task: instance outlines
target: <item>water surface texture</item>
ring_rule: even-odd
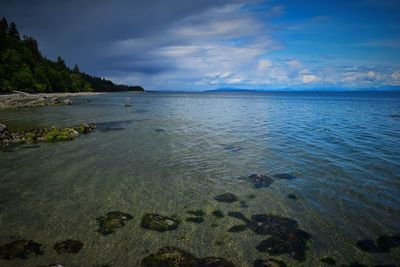
[[[240,224],[240,220],[226,215],[230,211],[239,211],[249,218],[252,214],[266,213],[288,217],[297,221],[299,227],[311,235],[305,261],[299,262],[284,254],[273,257],[284,260],[289,266],[323,266],[319,259],[332,256],[339,265],[357,262],[372,266],[378,264],[396,264],[400,262],[400,247],[391,249],[389,253],[370,253],[360,250],[356,245],[357,240],[368,239],[376,240],[379,236],[400,234],[400,118],[394,117],[400,105],[400,93],[126,93],[76,98],[73,106],[51,107],[13,111],[0,111],[0,120],[12,129],[35,127],[75,125],[82,121],[98,123],[96,131],[71,142],[17,146],[0,152],[0,245],[23,238],[43,244],[44,254],[27,259],[0,260],[0,266],[33,266],[59,263],[68,266],[139,266],[142,258],[164,246],[179,247],[199,257],[217,256],[230,260],[237,266],[252,266],[255,259],[268,259],[269,253],[256,251],[256,247],[265,237],[248,230],[236,233],[226,232],[232,226]],[[176,230],[162,233],[141,228],[139,223],[146,212],[178,217],[182,222]],[[97,232],[98,226],[96,218],[114,210],[131,214],[134,218],[112,234],[105,236]],[[277,179],[267,188],[259,188],[240,178],[254,173],[270,175],[285,173],[293,175],[295,179]],[[54,244],[67,239],[81,240],[85,245],[78,254],[57,254],[53,248]],[[187,211],[200,209],[205,212],[203,223],[186,222]],[[232,192],[243,202],[223,203],[214,200],[215,195]],[[219,220],[210,214],[219,208],[226,216]],[[289,198],[287,194],[294,194],[296,199]]]

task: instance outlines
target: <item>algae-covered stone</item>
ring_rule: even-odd
[[[157,214],[147,214],[143,216],[141,223],[141,227],[145,229],[157,231],[161,232],[174,230],[178,227],[179,223],[179,221],[169,217]]]
[[[117,211],[111,211],[113,212],[109,212],[104,216],[102,216],[95,219],[99,222],[99,229],[96,231],[104,235],[108,235],[114,233],[114,230],[121,227],[125,226],[125,221],[128,221],[133,219],[133,218],[130,214]]]
[[[142,259],[141,264],[142,267],[157,267],[161,266],[168,267],[234,267],[233,263],[230,262],[222,258],[212,257],[203,258],[199,258],[181,249],[173,247],[165,247],[160,249],[155,253],[149,255]]]
[[[198,262],[196,257],[189,253],[178,248],[170,247],[164,247],[159,250],[155,253],[148,256],[142,259],[141,264],[142,267],[155,267],[159,266],[174,267],[194,267],[198,266]]]
[[[83,244],[81,241],[68,239],[68,240],[63,241],[55,244],[54,247],[54,248],[58,254],[69,253],[77,253],[83,248]]]
[[[266,175],[253,174],[249,176],[244,178],[247,181],[253,184],[257,189],[262,188],[266,188],[270,186],[274,181],[272,178]]]
[[[255,261],[253,266],[256,267],[285,267],[287,266],[286,263],[280,260],[271,258],[267,258],[269,259],[258,259]]]
[[[232,203],[238,201],[237,195],[236,197],[234,194],[228,193],[224,193],[226,194],[221,194],[214,197],[215,200],[219,202],[228,203]]]
[[[22,259],[26,259],[34,256],[43,254],[43,252],[41,248],[42,245],[31,240],[27,240],[24,239],[20,240],[13,241],[4,245],[0,247],[0,258],[9,260],[12,259],[18,258]]]
[[[42,141],[47,142],[55,142],[72,140],[79,136],[79,132],[77,131],[73,128],[60,128],[52,127],[51,129],[44,134],[41,138]]]
[[[87,134],[93,131],[96,127],[96,125],[95,124],[91,124],[81,123],[81,124],[74,127],[74,131],[75,129],[78,133]]]

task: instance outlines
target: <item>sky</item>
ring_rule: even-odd
[[[197,91],[221,88],[235,88],[265,90],[319,90],[341,88],[352,90],[396,86],[400,86],[400,0],[334,0],[329,1],[311,0],[307,1],[293,0],[256,0],[252,1],[228,0],[79,0],[62,1],[46,0],[0,0],[0,15],[16,23],[21,34],[36,37],[42,54],[51,59],[61,56],[69,66],[79,65],[81,71],[107,78],[119,83],[142,86],[148,90]]]

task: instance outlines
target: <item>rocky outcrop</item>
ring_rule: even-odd
[[[56,142],[73,140],[82,134],[87,134],[93,131],[97,127],[93,124],[88,124],[82,123],[82,124],[70,127],[59,128],[55,127],[33,129],[29,130],[21,131],[10,132],[4,124],[0,124],[0,146],[7,146],[15,144],[28,144],[42,142]]]

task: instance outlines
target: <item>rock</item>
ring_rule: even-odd
[[[218,195],[214,197],[215,200],[219,202],[230,203],[232,203],[238,201],[237,195],[236,197],[234,194],[229,193],[225,193],[225,194]]]
[[[122,227],[125,226],[125,222],[133,219],[133,218],[130,214],[117,211],[111,211],[113,212],[109,212],[104,216],[102,216],[95,219],[99,222],[99,229],[96,231],[104,235],[108,235],[114,233],[114,230]]]
[[[145,229],[157,231],[162,232],[169,231],[177,229],[178,225],[179,225],[179,221],[175,220],[175,219],[157,214],[147,214],[143,216],[141,223],[141,227]]]
[[[287,173],[278,173],[280,174],[276,174],[272,176],[277,179],[292,180],[296,178],[294,175]]]
[[[269,259],[258,259],[255,261],[253,266],[256,267],[287,267],[286,263],[280,260],[271,258],[267,258]]]
[[[332,266],[336,265],[336,260],[331,257],[326,257],[321,259],[319,260],[327,265],[331,265]]]
[[[305,254],[308,249],[307,242],[310,238],[310,235],[304,231],[298,228],[297,222],[292,219],[275,215],[263,214],[258,214],[252,215],[250,219],[247,219],[241,212],[229,212],[228,215],[243,221],[246,225],[240,225],[232,227],[229,232],[243,231],[247,228],[260,235],[268,235],[269,237],[261,242],[256,248],[259,252],[267,252],[272,255],[288,254],[295,259],[301,261],[305,260]]]
[[[142,267],[155,267],[159,266],[172,267],[234,267],[233,263],[230,262],[222,258],[212,257],[202,258],[198,258],[191,254],[181,249],[173,247],[165,247],[160,249],[155,253],[149,255],[142,259],[141,264]]]
[[[262,188],[266,188],[270,186],[274,181],[271,177],[265,175],[253,174],[249,176],[244,178],[247,181],[253,184],[257,189]]]
[[[34,256],[43,254],[43,252],[41,248],[42,245],[31,240],[27,240],[23,239],[21,240],[17,240],[0,247],[0,258],[9,260],[17,258],[24,259],[26,259]]]
[[[202,210],[190,210],[192,211],[188,211],[186,212],[192,215],[200,217],[204,216],[207,214]]]
[[[55,142],[72,140],[79,136],[79,132],[77,131],[73,128],[61,128],[51,127],[42,137],[41,135],[41,140],[45,142]]]
[[[82,123],[79,125],[74,127],[74,131],[75,129],[78,133],[87,134],[91,132],[95,129],[96,129],[96,125],[94,124],[90,124]]]
[[[377,241],[376,242],[373,240],[369,239],[365,239],[357,241],[356,245],[362,250],[366,252],[373,253],[388,253],[393,248],[399,247],[400,245],[400,234],[395,234],[397,235],[390,236],[386,235],[378,237]]]
[[[235,232],[233,233],[239,232],[246,231],[244,230],[248,229],[247,225],[238,225],[234,226],[229,229],[228,228],[228,232]]]
[[[185,221],[200,224],[198,223],[203,223],[204,221],[205,220],[201,217],[189,217],[188,219],[187,217]]]
[[[214,210],[212,213],[213,216],[219,219],[224,217],[224,213],[220,210]]]
[[[59,98],[55,97],[56,98],[51,98],[51,100],[50,101],[54,104],[60,104],[60,102]]]
[[[8,131],[7,128],[7,126],[3,124],[0,123],[0,134],[2,134],[6,131]]]
[[[69,253],[78,253],[83,247],[83,243],[77,240],[73,240],[69,239],[55,244],[53,248],[55,249],[58,254]]]
[[[66,105],[72,105],[73,103],[73,101],[69,99],[66,99],[62,102]]]
[[[154,254],[150,254],[150,255],[142,259],[141,264],[142,267],[157,267],[155,266],[181,267],[179,266],[185,267],[185,266],[189,267],[194,266],[192,267],[198,266],[198,261],[196,257],[189,253],[182,250],[178,248],[170,247],[164,247],[159,250]]]
[[[297,229],[293,231],[284,232],[284,231],[276,235],[273,235],[262,241],[256,248],[259,252],[267,252],[271,255],[275,255],[288,254],[293,258],[297,260],[301,261],[305,260],[305,253],[307,249],[307,241],[310,237],[308,234],[300,229]]]

